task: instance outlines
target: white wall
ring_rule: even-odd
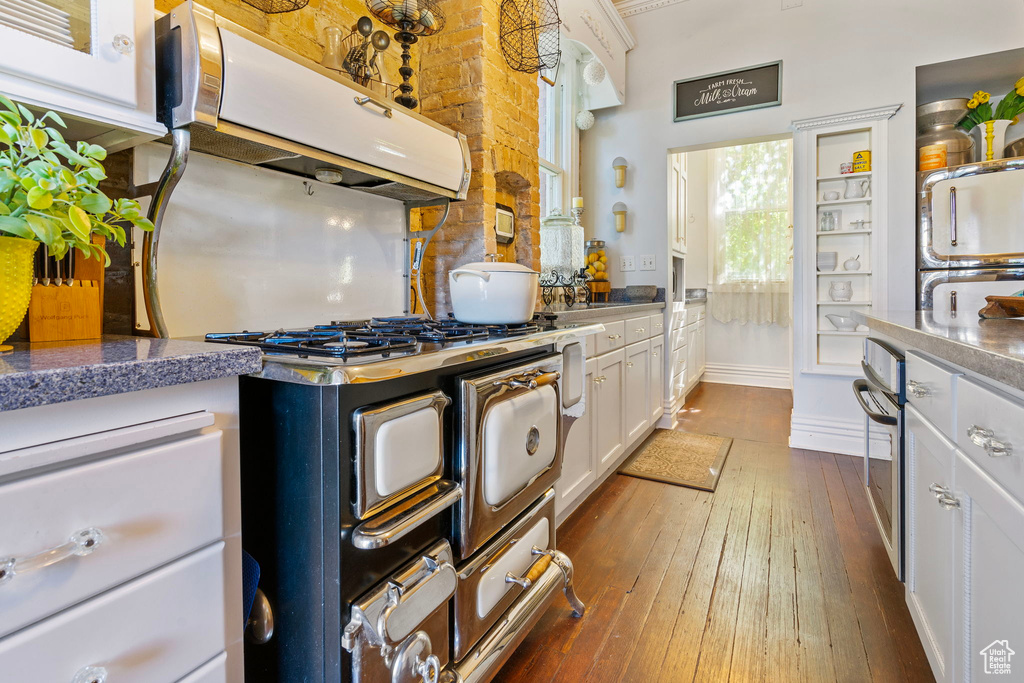
[[[628,18],[627,24],[638,42],[627,62],[628,97],[624,106],[598,112],[595,127],[582,135],[582,157],[588,161],[582,172],[582,194],[587,197],[590,235],[607,240],[614,264],[619,254],[666,253],[667,149],[787,132],[793,120],[898,103],[906,107],[890,121],[888,211],[890,267],[889,298],[891,308],[913,309],[914,273],[915,66],[1019,47],[1023,44],[1024,4],[1019,0],[989,0],[983,4],[990,20],[982,23],[968,5],[955,0],[863,0],[856,2],[805,0],[802,6],[782,11],[779,0],[690,0]],[[784,60],[782,106],[677,123],[672,123],[672,81],[777,60]],[[857,435],[862,424],[847,378],[795,377],[794,442],[845,452],[860,451]],[[613,286],[652,281],[668,284],[667,258],[660,258],[657,272],[610,273]],[[611,205],[623,200],[630,208],[630,229],[623,235],[614,234]],[[611,160],[621,154],[631,163],[626,187],[618,191],[612,184]]]
[[[275,171],[252,167],[194,152],[173,195],[162,229],[158,269],[162,308],[171,337],[231,331],[306,327],[332,321],[401,314],[404,307],[404,209],[401,202],[310,180],[314,194],[308,195],[302,178]],[[135,184],[155,181],[167,158],[169,147],[151,143],[137,149]],[[138,320],[146,321],[140,285],[137,297]]]

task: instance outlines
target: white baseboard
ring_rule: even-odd
[[[702,379],[703,382],[787,389],[792,386],[790,369],[786,367],[716,363],[707,363]]]
[[[824,418],[808,415],[798,415],[794,413],[791,419],[790,447],[818,451],[851,455],[864,457],[864,419],[855,419]],[[888,435],[884,432],[872,430],[871,449],[877,453],[889,453]]]

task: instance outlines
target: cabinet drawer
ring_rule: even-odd
[[[955,439],[954,405],[956,400],[955,379],[961,373],[915,351],[909,351],[906,356],[907,378],[907,400],[945,435]]]
[[[0,558],[15,558],[14,573],[0,588],[0,637],[223,537],[223,473],[221,432],[217,431],[50,473],[12,482],[0,487]],[[67,558],[44,567],[33,567],[33,557],[57,546],[72,547],[71,536],[93,528],[102,536],[90,546],[90,553]]]
[[[688,325],[673,331],[671,335],[671,345],[673,350],[684,348],[687,344],[687,335]]]
[[[630,344],[645,340],[649,338],[649,316],[643,316],[625,320],[625,333],[626,343]]]
[[[1019,500],[1024,501],[1024,405],[1008,395],[969,379],[961,377],[957,380],[956,423],[956,443],[968,456]]]
[[[671,372],[675,375],[683,372],[685,368],[686,358],[686,349],[683,347],[673,351],[672,358]]]
[[[662,313],[659,313],[654,315],[649,316],[647,329],[649,336],[654,337],[663,335],[665,328],[664,317]]]
[[[4,679],[14,681],[74,681],[77,673],[88,667],[105,668],[109,681],[131,681],[135,683],[165,683],[180,679],[225,650],[224,542],[219,542],[200,551],[0,641],[0,660],[3,664]]]
[[[619,321],[604,323],[605,331],[597,335],[596,342],[596,355],[600,355],[616,349],[622,348],[625,344],[625,321],[619,320]]]
[[[185,677],[178,682],[180,683],[227,683],[227,653],[222,653]]]
[[[673,310],[671,318],[671,330],[679,329],[686,325],[687,321],[687,312],[685,308],[678,308]]]

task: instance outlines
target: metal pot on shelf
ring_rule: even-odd
[[[499,262],[497,254],[487,254],[488,261],[469,263],[450,272],[449,281],[453,312],[456,319],[464,323],[483,324],[518,324],[527,322],[532,319],[536,305],[538,293],[539,272],[516,263]]]
[[[925,153],[931,151],[942,152],[945,157],[945,163],[938,167],[954,166],[973,162],[975,142],[970,134],[960,129],[956,125],[968,111],[966,98],[952,98],[919,105],[916,110],[917,130],[917,147],[919,154],[919,170],[929,170],[920,168],[922,149],[926,148]]]

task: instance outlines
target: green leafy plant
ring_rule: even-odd
[[[978,125],[991,120],[1010,120],[1015,122],[1020,114],[1024,112],[1024,78],[1020,78],[1008,94],[999,101],[994,111],[990,102],[990,94],[984,91],[976,91],[968,102],[968,112],[957,125],[968,132]]]
[[[102,258],[108,266],[111,261],[104,248],[91,242],[92,234],[99,234],[124,247],[126,236],[124,225],[131,224],[145,231],[153,230],[153,224],[145,218],[138,203],[130,199],[111,200],[97,186],[106,176],[102,162],[106,157],[106,150],[98,145],[81,142],[72,147],[56,127],[66,128],[66,124],[52,111],[36,117],[25,107],[0,94],[0,235],[35,240],[46,244],[51,255],[61,258],[73,247],[88,257]]]

